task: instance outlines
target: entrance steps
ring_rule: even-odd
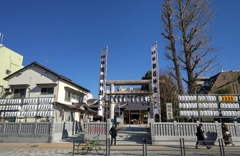
[[[152,139],[151,138],[149,131],[149,128],[145,125],[121,125],[121,127],[117,127],[117,136],[116,141],[117,139],[117,145],[141,145],[142,143],[142,139],[144,138],[148,140]],[[74,139],[74,138],[78,138],[80,140],[84,140],[84,132],[79,132],[81,133],[71,136],[70,136],[66,138],[56,142],[54,143],[72,143]]]
[[[151,138],[149,131],[149,128],[144,125],[125,125],[127,126],[123,128],[118,131],[116,141],[117,139],[117,145],[126,145],[130,144],[131,145],[135,145],[142,144],[143,140],[144,137],[146,140],[150,140]]]

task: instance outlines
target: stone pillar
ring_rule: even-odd
[[[114,117],[114,109],[116,104],[115,103],[111,103],[111,101],[109,106],[110,106],[109,114],[110,112],[109,117],[113,123]],[[114,93],[114,84],[111,84],[110,89],[110,93]]]

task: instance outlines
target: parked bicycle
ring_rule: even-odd
[[[98,136],[94,137],[94,139],[96,138],[96,140],[95,140],[91,140],[93,141],[87,140],[88,141],[81,144],[79,144],[76,150],[78,151],[76,152],[82,155],[87,153],[91,151],[95,148],[96,152],[101,155],[104,155],[106,151],[106,145],[105,145],[100,141],[99,140],[99,133]]]

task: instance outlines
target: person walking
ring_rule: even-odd
[[[117,133],[114,123],[109,131],[110,136],[111,134],[111,145],[113,145],[113,139],[114,141],[114,145],[116,145],[116,139]]]
[[[203,124],[202,126],[201,122],[197,128],[197,133],[196,134],[197,136],[197,140],[196,144],[195,149],[199,149],[198,146],[199,142],[203,142],[203,143],[207,148],[208,149],[212,148],[210,147],[212,146],[207,146],[206,142],[203,140],[205,140],[204,135],[204,131],[202,130]]]
[[[232,141],[232,137],[229,131],[228,126],[224,123],[223,122],[221,128],[222,126],[222,132],[225,145],[226,146],[230,144],[232,144],[233,147],[234,145]]]

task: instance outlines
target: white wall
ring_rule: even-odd
[[[22,73],[16,76],[9,80],[9,85],[25,84],[29,84],[30,85],[26,91],[26,97],[36,97],[43,96],[41,97],[54,96],[52,95],[41,95],[41,87],[40,87],[35,84],[48,83],[57,83],[57,77],[50,73],[45,73],[43,69],[42,69],[37,66],[36,66],[28,69]],[[58,93],[57,92],[57,87],[54,87],[54,94]]]
[[[70,101],[65,101],[65,91],[66,91],[65,87],[68,87],[79,92],[81,92],[85,94],[86,95],[87,93],[80,89],[76,87],[66,83],[62,81],[59,81],[59,88],[58,95],[56,101],[60,103],[65,103],[71,105],[72,105],[73,102],[77,103],[78,101],[73,99]]]

